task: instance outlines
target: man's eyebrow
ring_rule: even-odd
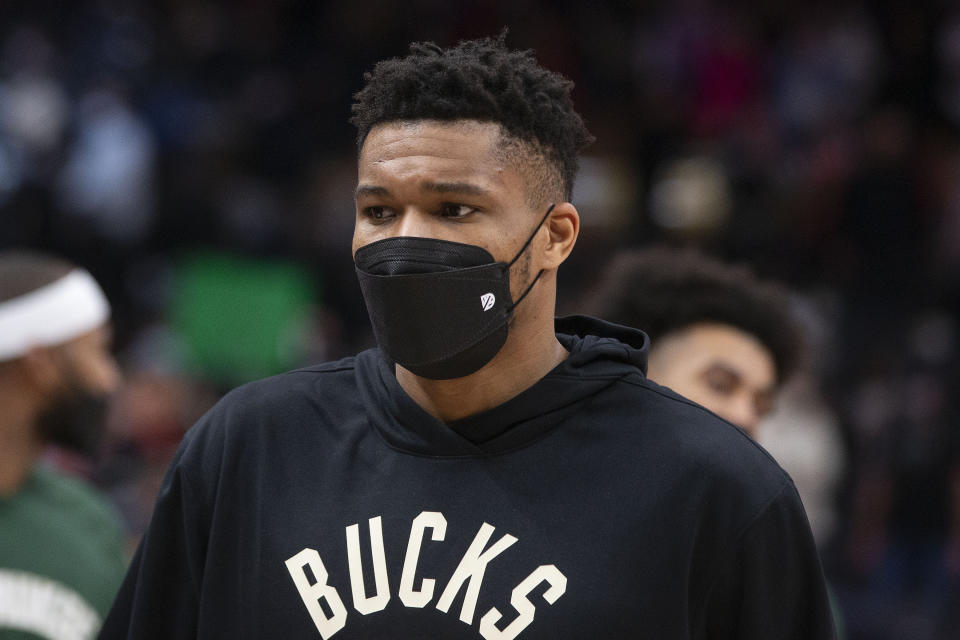
[[[713,371],[718,371],[735,378],[738,380],[742,380],[743,376],[740,370],[727,364],[722,361],[711,361],[704,371],[705,373]]]
[[[355,200],[363,196],[389,196],[390,194],[389,190],[385,187],[373,185],[359,184],[355,190]]]
[[[718,370],[734,378],[739,382],[743,380],[744,377],[739,369],[730,366],[723,362],[715,362],[710,364],[704,372],[709,372],[713,370]],[[757,391],[772,398],[776,395],[778,389],[778,385],[776,382],[764,388]]]
[[[464,182],[437,182],[429,181],[421,184],[420,189],[429,192],[443,194],[455,194],[475,196],[485,196],[489,194],[489,191],[475,184]],[[381,197],[390,196],[390,191],[385,187],[376,185],[360,184],[355,188],[355,199],[365,196]]]
[[[427,191],[435,193],[450,193],[475,196],[485,196],[489,194],[489,191],[475,184],[463,182],[426,182],[421,185],[421,189]]]

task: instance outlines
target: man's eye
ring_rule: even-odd
[[[363,209],[365,216],[373,220],[383,220],[391,216],[391,212],[387,207],[381,206],[370,206]]]
[[[456,204],[451,203],[442,205],[441,214],[443,217],[454,218],[461,218],[471,214],[476,210],[468,205]]]
[[[730,395],[735,392],[739,382],[737,378],[725,371],[709,370],[703,378],[709,388],[719,394],[726,395]]]

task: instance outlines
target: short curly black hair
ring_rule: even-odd
[[[803,341],[803,332],[793,311],[788,291],[780,284],[758,278],[749,267],[721,262],[692,249],[652,248],[652,249],[624,250],[614,255],[600,279],[599,285],[585,303],[588,311],[613,322],[642,329],[649,335],[654,346],[660,338],[700,323],[717,323],[731,326],[757,338],[773,356],[779,383],[783,383],[796,368]]]
[[[556,172],[565,198],[570,200],[579,151],[594,140],[581,117],[574,109],[571,97],[573,82],[561,75],[538,66],[532,50],[512,51],[507,48],[505,31],[497,37],[463,41],[454,47],[443,49],[431,42],[412,43],[407,57],[383,60],[364,75],[365,85],[354,97],[351,122],[358,130],[358,146],[362,146],[371,129],[380,123],[422,120],[473,120],[499,124],[507,135],[542,156]]]

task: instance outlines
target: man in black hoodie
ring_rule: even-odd
[[[570,198],[578,151],[591,139],[569,98],[571,82],[538,66],[530,52],[509,51],[501,39],[464,42],[450,50],[416,43],[407,57],[378,63],[355,100],[353,121],[360,133],[354,259],[379,349],[245,386],[229,395],[188,433],[165,480],[152,521],[103,632],[103,638],[614,638],[831,638],[832,632],[822,573],[802,507],[790,479],[762,450],[734,427],[644,378],[647,339],[641,332],[587,318],[553,319],[557,269],[575,245],[580,220]]]

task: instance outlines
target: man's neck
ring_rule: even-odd
[[[396,366],[396,375],[399,382],[408,395],[430,414],[444,422],[450,422],[473,415],[500,405],[533,385],[567,357],[567,351],[557,340],[552,327],[553,320],[552,315],[549,320],[549,331],[542,330],[531,335],[522,335],[511,330],[505,345],[493,360],[477,372],[466,377],[448,380],[433,380],[419,377],[400,366]]]

